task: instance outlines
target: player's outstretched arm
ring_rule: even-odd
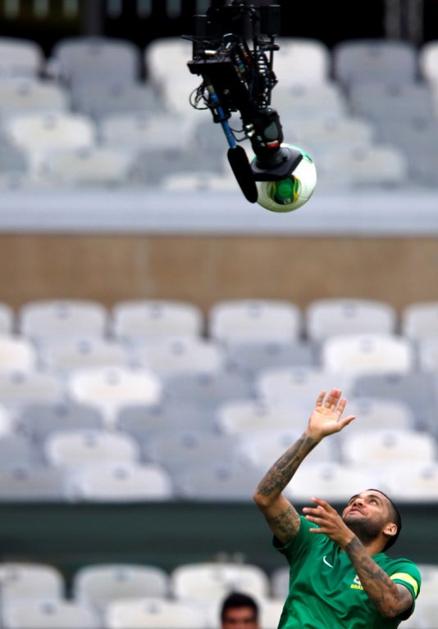
[[[302,435],[274,464],[260,482],[253,497],[254,501],[265,516],[271,529],[280,542],[285,544],[298,533],[300,522],[299,515],[291,503],[283,496],[282,492],[289,483],[303,460],[324,437],[340,431],[353,420],[355,416],[342,417],[346,404],[346,400],[342,398],[341,390],[333,389],[328,394],[321,392],[317,398],[316,405],[310,416],[306,430]]]

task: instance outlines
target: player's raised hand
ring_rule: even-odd
[[[331,434],[336,433],[352,422],[356,417],[351,415],[342,418],[346,405],[346,401],[342,396],[342,392],[338,389],[333,389],[327,393],[324,391],[320,392],[314,409],[310,416],[307,428],[307,434],[318,441]]]

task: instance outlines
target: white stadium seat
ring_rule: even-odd
[[[59,374],[69,373],[73,370],[94,367],[127,366],[129,361],[128,353],[125,347],[120,344],[106,340],[98,336],[86,336],[77,338],[55,339],[48,342],[42,343],[39,349],[39,356],[44,368]]]
[[[42,113],[61,112],[67,110],[69,106],[69,101],[67,93],[59,86],[53,83],[37,81],[30,79],[21,78],[0,81],[0,115],[4,118],[15,116],[18,114],[35,113]]]
[[[383,428],[370,432],[359,433],[350,436],[345,432],[341,445],[343,458],[348,463],[368,466],[391,464],[396,462],[405,463],[408,459],[411,464],[422,462],[430,463],[435,459],[436,452],[435,442],[432,436],[426,433],[413,430],[386,430]]]
[[[101,622],[97,614],[89,608],[74,602],[46,598],[42,598],[37,600],[22,601],[6,604],[2,610],[3,629],[79,629],[101,629]]]
[[[23,338],[0,335],[0,372],[6,373],[21,372],[32,372],[35,368],[37,359],[35,350],[31,343]]]
[[[168,595],[169,585],[169,580],[165,571],[157,567],[129,564],[100,564],[81,567],[73,576],[73,596],[76,601],[104,612],[108,604],[119,599],[126,599],[139,598],[147,596],[164,598]]]
[[[64,592],[64,586],[63,579],[59,571],[50,565],[44,564],[24,562],[5,562],[0,564],[0,580],[2,595],[2,604],[16,600],[25,599],[37,599],[43,597],[55,599],[62,599]]]
[[[43,54],[41,48],[34,41],[23,39],[4,37],[0,37],[0,78],[21,77],[34,77],[39,73],[42,68],[43,62]]]
[[[259,567],[247,564],[217,563],[182,564],[171,573],[171,587],[173,594],[177,600],[195,602],[205,602],[224,596],[231,591],[250,592],[255,598],[267,596],[269,591],[269,581],[265,573]]]
[[[281,49],[276,53],[275,62],[275,72],[279,81],[281,86],[292,86],[297,84],[312,85],[320,85],[328,81],[330,66],[330,53],[328,49],[322,42],[314,39],[286,37],[278,38],[278,43]]]
[[[119,601],[109,604],[105,616],[105,625],[107,629],[205,629],[206,617],[206,612],[198,606],[187,603],[151,597],[124,601]]]
[[[438,301],[430,301],[428,302],[415,302],[405,307],[402,313],[401,323],[401,327],[403,335],[413,340],[429,339],[431,337],[438,336]]]
[[[277,300],[257,300],[236,300],[217,302],[210,311],[209,318],[209,329],[211,337],[218,341],[228,344],[246,341],[294,341],[299,337],[301,329],[301,315],[297,306],[289,302]]]

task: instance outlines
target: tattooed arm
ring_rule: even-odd
[[[289,448],[268,471],[259,484],[253,497],[255,502],[264,515],[271,529],[280,542],[285,544],[299,532],[300,521],[298,513],[289,501],[281,493],[291,480],[302,461],[324,437],[340,431],[354,419],[353,415],[342,419],[342,415],[347,401],[341,398],[341,391],[334,389],[328,394],[321,392],[317,399],[315,408],[310,416],[306,430],[296,443]]]
[[[368,596],[377,608],[381,615],[391,618],[398,616],[409,609],[413,603],[413,597],[409,590],[405,587],[392,581],[385,571],[380,568],[368,553],[365,547],[355,535],[350,542],[345,546],[345,550],[348,554],[356,570],[361,583]]]

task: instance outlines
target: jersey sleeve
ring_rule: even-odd
[[[417,566],[412,562],[408,560],[399,560],[391,569],[389,576],[391,580],[406,587],[411,592],[414,602],[417,597],[421,588],[421,574]]]
[[[313,534],[309,532],[309,528],[316,528],[315,524],[308,521],[302,516],[300,516],[300,525],[299,530],[296,536],[286,544],[282,545],[280,541],[275,537],[273,539],[273,544],[276,549],[285,556],[290,564],[298,560],[307,553],[311,545],[317,543],[320,539],[321,536]]]

